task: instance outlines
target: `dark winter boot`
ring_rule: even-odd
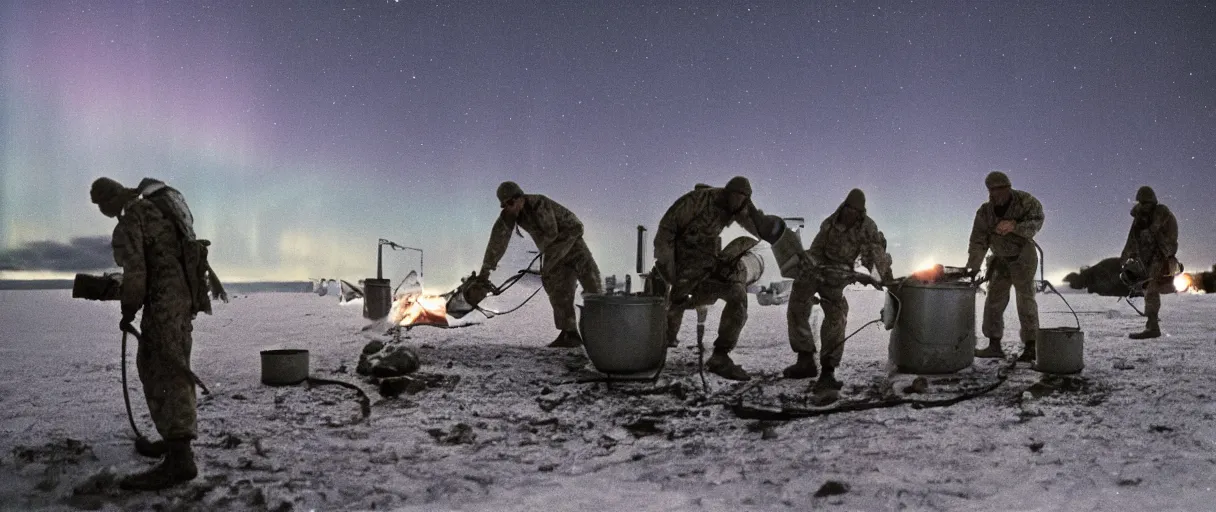
[[[711,357],[705,362],[705,368],[711,372],[726,379],[738,381],[746,381],[750,380],[750,375],[738,365],[733,362],[729,356],[727,351],[723,349],[715,348]]]
[[[1161,334],[1159,328],[1158,319],[1154,317],[1150,317],[1147,322],[1145,330],[1141,331],[1141,332],[1129,334],[1129,338],[1138,340],[1145,339],[1158,338]]]
[[[577,330],[562,330],[555,340],[548,345],[548,347],[555,348],[567,348],[578,347],[582,345],[583,341]]]
[[[812,388],[812,392],[817,394],[832,391],[839,391],[842,387],[842,383],[835,378],[834,373],[834,368],[825,365],[822,374],[815,383]]]
[[[1024,362],[1034,364],[1036,361],[1037,352],[1036,343],[1033,339],[1024,343],[1024,349],[1017,359],[1018,362]]]
[[[129,490],[149,491],[165,489],[193,480],[197,475],[197,469],[189,441],[166,441],[168,451],[163,461],[156,466],[146,471],[126,476],[119,481],[119,485],[122,489]]]
[[[135,441],[135,448],[137,453],[142,456],[158,458],[163,457],[168,451],[168,445],[165,440],[151,441],[150,439],[140,436]]]
[[[785,368],[782,373],[784,378],[791,379],[802,379],[813,378],[818,375],[818,369],[815,360],[815,353],[798,352],[796,363]]]
[[[989,338],[989,345],[983,349],[979,349],[975,351],[975,357],[982,358],[1004,358],[1005,354],[1001,346],[1001,338]]]

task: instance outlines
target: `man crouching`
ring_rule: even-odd
[[[674,346],[684,311],[689,308],[711,304],[721,298],[725,303],[711,357],[706,363],[706,369],[726,379],[740,381],[750,380],[750,375],[728,356],[735,347],[747,319],[748,300],[745,283],[739,280],[734,257],[719,258],[719,237],[727,226],[736,223],[751,234],[771,242],[771,220],[751,202],[751,184],[745,177],[735,176],[722,188],[699,185],[679,198],[666,212],[660,221],[654,243],[656,270],[664,282],[670,285],[666,337],[670,346]],[[741,248],[733,256],[745,253],[747,248]]]

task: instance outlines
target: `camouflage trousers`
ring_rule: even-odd
[[[603,293],[601,274],[595,261],[584,240],[580,238],[570,249],[561,262],[542,275],[542,285],[548,297],[553,311],[555,327],[560,330],[577,330],[577,325],[574,302],[577,284],[582,284],[585,293],[598,294]]]
[[[816,354],[814,334],[809,321],[814,304],[819,303],[824,313],[824,319],[820,329],[820,337],[822,341],[821,365],[826,368],[838,368],[843,358],[845,333],[849,306],[843,294],[845,285],[835,285],[816,278],[798,278],[793,284],[787,308],[787,326],[791,349],[797,353]]]
[[[724,300],[726,304],[721,315],[718,328],[718,336],[713,344],[714,348],[730,352],[737,344],[742,330],[747,320],[748,299],[745,285],[740,282],[726,282],[710,278],[702,281],[690,291],[691,300],[678,306],[669,303],[667,317],[667,341],[675,340],[679,332],[685,311],[700,306],[709,306],[720,300]]]
[[[983,311],[982,334],[989,339],[1002,339],[1004,332],[1004,313],[1009,303],[1011,285],[1015,292],[1020,328],[1020,338],[1023,343],[1036,341],[1039,324],[1035,284],[1035,275],[1038,265],[1038,258],[1033,245],[1029,245],[1030,251],[1023,251],[1019,257],[1012,261],[996,256],[990,256],[988,262],[988,272],[990,277]]]
[[[144,314],[141,322],[142,338],[137,349],[136,364],[151,417],[159,434],[166,440],[181,440],[196,438],[196,403],[195,384],[190,368],[190,357],[192,346],[192,319],[188,309],[189,294],[185,296],[187,307],[158,307],[154,304],[144,308]]]
[[[1150,276],[1161,276],[1163,277],[1152,278],[1145,282],[1143,290],[1145,309],[1145,314],[1150,321],[1156,321],[1159,317],[1159,313],[1161,306],[1161,291],[1172,285],[1172,277],[1168,276],[1167,263],[1163,260],[1149,261],[1147,267]]]

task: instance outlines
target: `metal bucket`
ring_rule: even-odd
[[[755,253],[750,251],[740,256],[740,261],[744,270],[744,282],[745,286],[750,286],[758,282],[763,275],[764,265],[762,257]]]
[[[1072,374],[1080,372],[1084,367],[1083,349],[1084,343],[1084,333],[1079,328],[1067,327],[1056,327],[1054,328],[1040,328],[1036,342],[1036,360],[1034,369],[1039,372],[1057,374]]]
[[[952,373],[968,367],[973,363],[976,342],[975,329],[975,287],[968,283],[951,282],[929,283],[907,280],[890,290],[883,316],[894,321],[889,343],[889,359],[900,372],[922,374]]]
[[[391,283],[389,279],[369,278],[364,280],[364,292],[365,296],[364,300],[363,315],[365,319],[377,320],[386,317],[391,309],[392,301],[392,294]]]
[[[764,265],[763,258],[754,252],[754,249],[759,242],[759,240],[746,236],[739,236],[722,248],[718,256],[719,260],[737,260],[736,268],[739,273],[738,277],[744,281],[745,286],[750,286],[758,282],[764,271]]]
[[[597,370],[605,374],[626,376],[657,373],[664,366],[667,350],[665,337],[666,313],[662,297],[631,296],[584,295],[580,323],[580,328],[584,342],[584,349],[588,358]]]
[[[264,385],[292,385],[297,384],[307,379],[309,372],[309,351],[302,349],[261,350],[261,380]]]

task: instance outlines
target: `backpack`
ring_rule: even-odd
[[[182,239],[182,260],[192,299],[192,304],[191,312],[195,314],[201,312],[212,315],[210,296],[213,294],[227,302],[227,296],[209,264],[208,258],[210,241],[205,239],[196,239],[190,240]]]
[[[192,216],[181,193],[159,181],[146,179],[141,184],[140,193],[160,210],[177,228],[181,241],[182,251],[181,260],[192,301],[191,314],[201,313],[212,314],[211,301],[213,297],[228,302],[228,298],[222,284],[211,267],[208,260],[210,240],[196,238],[192,224]]]

